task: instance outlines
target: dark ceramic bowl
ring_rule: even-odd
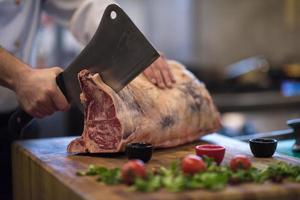
[[[273,139],[264,138],[260,138],[258,139],[251,139],[249,140],[250,148],[252,152],[255,157],[272,157],[277,147],[277,140]]]
[[[139,159],[146,163],[147,162],[151,159],[153,150],[153,146],[151,144],[147,143],[131,143],[126,145],[126,154],[129,160],[134,159]]]

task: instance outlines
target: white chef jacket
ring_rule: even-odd
[[[68,27],[77,40],[83,44],[87,44],[95,32],[107,5],[114,3],[114,0],[21,0],[18,5],[15,0],[0,0],[0,45],[20,59],[25,62],[31,64],[30,60],[32,47],[36,36],[40,18],[41,11],[46,11],[49,15],[54,17],[58,22]],[[6,88],[0,86],[0,113],[7,112],[17,107],[17,101],[14,93]]]

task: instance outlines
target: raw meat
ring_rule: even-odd
[[[177,82],[173,89],[159,89],[151,83],[141,74],[118,93],[115,92],[101,80],[99,74],[91,74],[88,70],[84,70],[79,73],[79,79],[82,90],[81,99],[85,107],[85,113],[84,128],[82,136],[72,141],[67,148],[68,152],[77,153],[82,153],[87,152],[94,153],[115,152],[124,151],[125,144],[135,142],[145,142],[150,143],[156,147],[162,147],[162,148],[175,146],[193,141],[206,134],[216,131],[220,126],[220,121],[219,114],[204,84],[198,81],[193,74],[186,70],[184,66],[174,61],[168,61]]]

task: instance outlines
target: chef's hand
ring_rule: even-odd
[[[167,87],[170,88],[172,88],[174,83],[176,82],[172,72],[171,71],[170,67],[167,62],[165,58],[161,55],[155,62],[146,69],[143,73],[148,80],[160,88],[163,89]]]
[[[58,67],[54,67],[46,69],[32,69],[28,68],[18,79],[15,84],[14,89],[17,95],[18,100],[22,108],[29,114],[34,117],[41,118],[52,114],[56,111],[65,111],[70,107],[65,97],[61,91],[58,87],[56,83],[56,76],[63,70]]]

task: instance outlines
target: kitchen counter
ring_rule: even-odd
[[[282,95],[281,91],[262,91],[260,92],[255,92],[233,93],[220,93],[212,94],[214,101],[218,107],[222,111],[232,111],[251,110],[261,108],[259,109],[272,108],[279,108],[296,107],[300,107],[300,96],[291,96],[287,97]]]
[[[143,193],[131,191],[128,187],[122,185],[114,186],[106,186],[100,183],[96,182],[95,177],[79,177],[75,175],[78,170],[85,170],[89,164],[100,165],[111,168],[115,167],[119,167],[126,162],[126,157],[122,153],[112,154],[88,154],[74,155],[66,153],[66,147],[73,137],[41,139],[19,141],[13,145],[13,178],[14,183],[13,187],[15,200],[46,200],[50,199],[61,200],[75,200],[79,199],[93,200],[100,199],[110,200],[129,199],[131,200],[140,199],[146,200],[155,199],[216,199],[220,200],[239,199],[300,199],[300,184],[291,183],[279,184],[274,184],[268,183],[260,185],[254,184],[245,184],[237,186],[227,186],[225,190],[217,191],[196,190],[177,193],[172,193],[165,190],[149,193]],[[181,158],[190,153],[194,153],[194,145],[202,143],[214,143],[226,146],[226,152],[224,162],[228,162],[233,155],[240,154],[245,154],[249,156],[256,167],[263,168],[272,163],[280,160],[299,165],[300,161],[299,159],[277,154],[272,158],[264,159],[254,158],[250,152],[248,144],[226,137],[217,134],[214,134],[203,137],[200,141],[178,147],[155,151],[152,159],[147,166],[149,168],[162,165],[167,165],[176,159]]]

